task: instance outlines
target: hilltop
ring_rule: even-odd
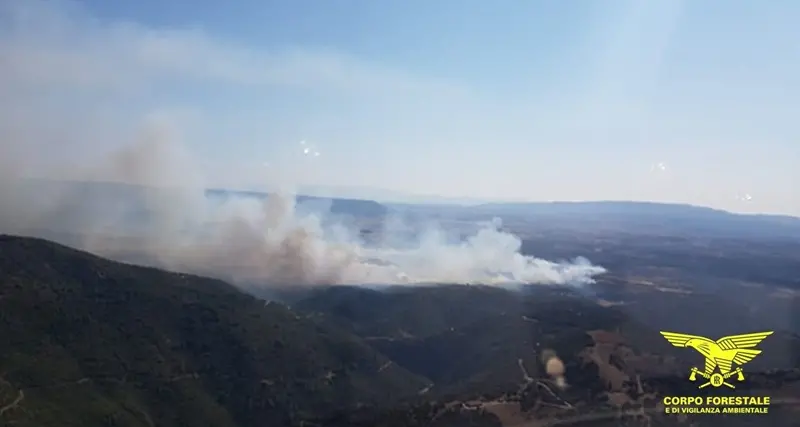
[[[414,395],[427,382],[402,368],[380,369],[389,359],[350,334],[305,320],[281,304],[267,304],[221,281],[121,264],[38,239],[1,236],[0,241],[0,358],[1,407],[18,395],[24,401],[4,411],[0,419],[18,426],[68,426],[72,425],[165,426],[191,425],[226,426],[288,425],[308,414],[318,416],[344,408],[395,401]]]

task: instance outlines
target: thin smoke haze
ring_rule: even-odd
[[[274,193],[263,199],[238,196],[209,198],[203,178],[177,136],[163,123],[148,123],[136,142],[113,153],[101,163],[69,172],[83,181],[60,182],[28,180],[21,174],[34,159],[6,139],[1,152],[6,165],[0,178],[0,232],[44,236],[57,232],[78,236],[78,246],[103,256],[155,265],[172,270],[214,276],[248,287],[338,284],[397,284],[450,283],[513,284],[532,283],[561,285],[586,283],[606,270],[583,259],[559,263],[522,255],[520,238],[500,230],[499,220],[482,226],[467,239],[450,239],[446,230],[430,226],[417,233],[405,232],[414,227],[393,216],[372,227],[378,236],[367,243],[362,237],[356,220],[331,216],[323,208],[303,209],[292,193]],[[277,188],[286,183],[265,183]]]

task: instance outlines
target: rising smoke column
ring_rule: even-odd
[[[138,261],[174,270],[217,277],[248,286],[280,286],[334,284],[418,284],[451,283],[512,284],[533,283],[567,285],[591,282],[592,277],[606,270],[581,258],[564,264],[522,255],[520,238],[500,230],[499,220],[488,224],[466,239],[455,242],[446,238],[444,230],[432,227],[415,236],[394,232],[395,228],[385,223],[382,241],[368,245],[361,240],[357,228],[334,222],[322,211],[298,210],[295,196],[278,192],[263,199],[231,197],[220,200],[207,197],[205,184],[189,154],[172,134],[157,123],[148,126],[137,142],[114,153],[105,161],[82,170],[82,175],[96,183],[43,184],[47,191],[21,191],[26,180],[2,175],[1,197],[13,197],[13,213],[4,199],[0,213],[0,232],[25,232],[30,235],[53,230],[78,233],[83,248],[104,256]],[[21,157],[15,164],[25,164]]]

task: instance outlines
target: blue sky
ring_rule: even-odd
[[[210,185],[253,187],[291,184],[325,189],[336,194],[396,193],[516,200],[645,200],[692,203],[745,212],[800,213],[800,54],[799,3],[792,1],[705,0],[511,1],[326,1],[94,0],[78,1],[0,0],[0,52],[0,83],[3,132],[24,143],[44,171],[58,170],[54,164],[94,160],[133,138],[144,122],[165,124],[182,141]]]

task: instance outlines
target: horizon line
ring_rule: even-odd
[[[604,199],[568,200],[564,199],[556,200],[482,199],[474,199],[462,196],[450,196],[408,193],[401,191],[367,187],[359,187],[359,191],[394,193],[403,196],[381,198],[323,194],[328,191],[317,191],[326,186],[316,186],[312,185],[303,190],[291,192],[249,188],[243,186],[239,188],[222,186],[203,186],[203,192],[214,191],[240,193],[250,193],[254,195],[285,194],[302,197],[372,202],[385,205],[460,207],[467,208],[498,204],[512,205],[573,204],[643,204],[667,206],[677,206],[706,209],[722,213],[741,216],[767,217],[800,220],[800,216],[781,213],[757,212],[737,212],[711,206],[680,202],[673,202],[646,200]],[[166,185],[162,186],[105,179],[87,179],[36,177],[25,177],[24,180],[123,185],[146,188],[181,188],[181,185]],[[327,190],[335,190],[335,187],[328,187]],[[414,199],[410,201],[401,198]]]

